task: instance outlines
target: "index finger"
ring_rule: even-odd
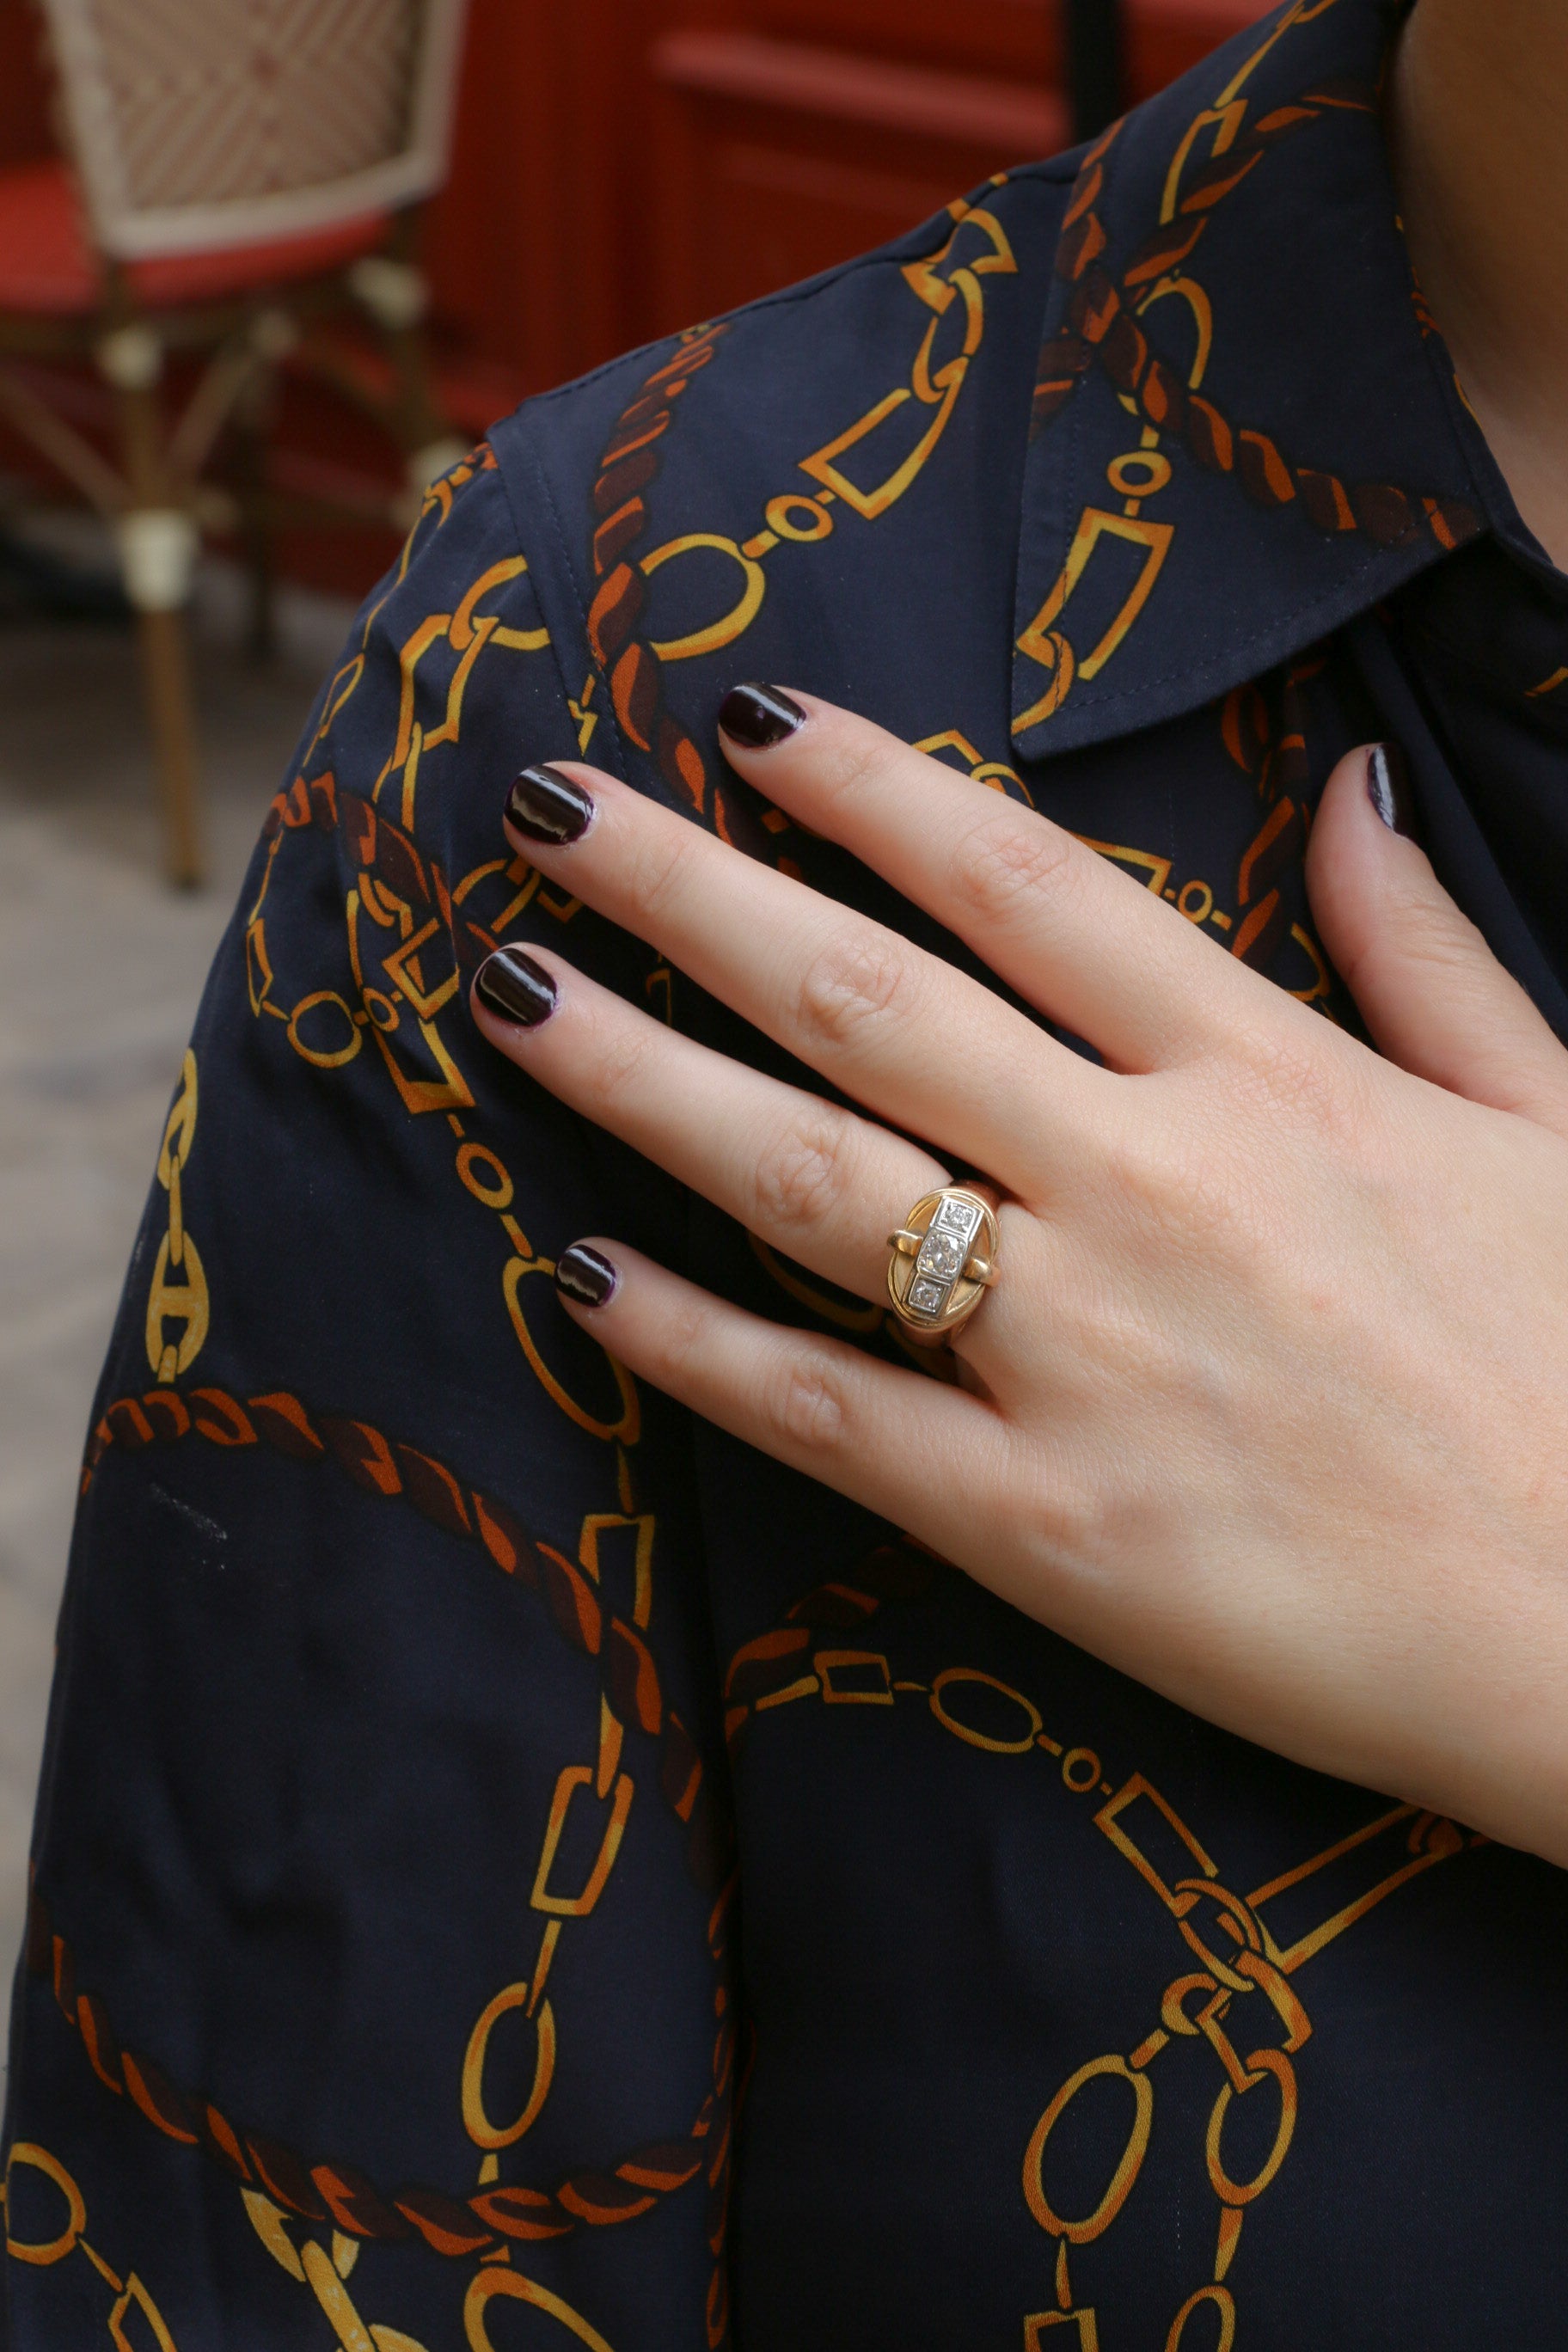
[[[1101,1130],[1114,1081],[1058,1043],[989,987],[889,929],[727,844],[626,785],[576,762],[553,762],[548,771],[525,770],[514,787],[506,823],[519,850],[600,913],[658,947],[694,981],[872,1111],[949,1157],[979,1168],[1024,1198],[1056,1173],[1083,1167],[1086,1144]],[[544,837],[533,803],[542,781],[556,797],[562,779],[582,804],[574,831],[556,840]]]
[[[1117,1069],[1147,1071],[1201,1054],[1290,1002],[1199,932],[1197,927],[1071,832],[911,747],[862,718],[806,694],[745,684],[731,690],[719,715],[727,754],[742,775],[805,824],[841,845],[963,939],[1017,993],[1100,1050]]]

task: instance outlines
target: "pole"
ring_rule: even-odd
[[[1122,110],[1120,0],[1064,0],[1068,88],[1072,110],[1075,140],[1081,142],[1097,136]]]

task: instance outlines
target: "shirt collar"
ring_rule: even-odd
[[[1381,0],[1290,0],[1107,133],[1082,156],[1065,217],[1044,328],[1020,540],[1014,666],[1015,746],[1027,759],[1130,731],[1196,707],[1310,645],[1475,535],[1510,501],[1454,385],[1451,364],[1415,289],[1398,221],[1378,113],[1378,90],[1397,11]]]

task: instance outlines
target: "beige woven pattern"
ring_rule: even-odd
[[[408,136],[413,69],[422,12],[418,0],[90,0],[106,91],[115,118],[124,192],[137,210],[251,200],[311,187],[366,170],[400,153]]]

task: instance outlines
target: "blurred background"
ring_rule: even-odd
[[[997,170],[1071,145],[1264,12],[1247,0],[0,0],[0,1947],[6,1967],[21,1938],[27,1836],[85,1419],[203,976],[310,699],[363,593],[394,557],[427,481],[519,400],[643,341],[829,266],[904,229]],[[150,1381],[177,1377],[189,1322],[165,1315]]]

